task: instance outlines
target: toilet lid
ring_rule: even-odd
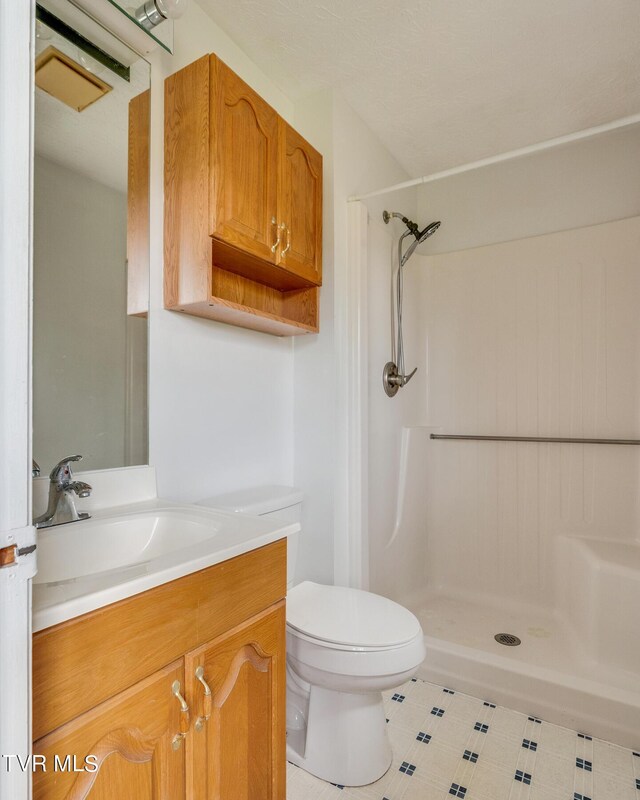
[[[416,617],[402,606],[384,597],[364,591],[343,587],[322,585],[311,582],[303,582],[289,591],[287,595],[287,625],[309,637],[326,642],[357,647],[388,648],[405,644],[421,634],[421,627]]]

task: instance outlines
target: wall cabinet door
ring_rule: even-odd
[[[178,681],[184,691],[184,668],[180,660],[73,720],[34,743],[34,753],[45,755],[47,771],[34,773],[33,796],[35,800],[169,800],[185,800],[185,745],[181,737],[174,743],[175,736],[188,729],[189,720],[172,690],[173,681]],[[70,757],[66,764],[70,768],[75,757],[76,768],[81,770],[88,755],[95,756],[98,767],[96,772],[55,771],[55,755],[63,765],[66,756]]]
[[[194,726],[187,742],[187,797],[191,800],[285,800],[286,791],[285,782],[285,607],[283,602],[188,655],[185,662],[187,684],[193,708]],[[198,668],[202,669],[200,681],[195,672]],[[212,694],[206,695],[205,682]]]
[[[322,261],[322,157],[289,125],[280,119],[280,170],[278,192],[278,217],[285,229],[280,262],[283,267],[319,285],[322,281],[321,267]]]
[[[277,238],[277,195],[278,135],[278,115],[265,101],[217,58],[211,57],[211,66],[211,117],[210,122],[211,144],[211,232],[213,236],[248,253],[273,263],[277,262],[278,249],[271,250]]]

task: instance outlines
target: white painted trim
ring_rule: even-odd
[[[392,186],[349,198],[349,202],[354,202],[443,179],[494,164],[518,158],[566,144],[578,141],[625,127],[640,124],[640,113],[612,121],[612,122],[590,128],[507,152],[418,178],[396,184]]]
[[[368,381],[367,250],[368,210],[364,204],[352,204],[348,209],[348,259],[349,263],[351,324],[348,339],[350,350],[349,416],[350,424],[349,451],[349,470],[352,481],[349,509],[349,526],[355,535],[350,540],[351,586],[364,589],[369,589],[368,516]]]
[[[34,2],[0,2],[0,176],[0,357],[0,530],[0,546],[15,544],[22,548],[35,542],[35,532],[31,526],[31,278],[32,157]],[[35,571],[35,554],[18,557],[17,565],[0,568],[0,754],[29,754],[31,747],[30,709],[31,578]],[[0,797],[15,800],[26,800],[30,797],[31,773],[13,769],[7,773],[4,762],[0,771]]]
[[[334,548],[334,579],[336,584],[365,589],[369,587],[367,498],[368,464],[367,449],[368,433],[367,412],[368,408],[367,371],[368,350],[367,325],[367,237],[368,211],[362,202],[348,205],[347,258],[341,277],[336,276],[336,350],[338,361],[338,398],[337,419],[340,426],[338,438],[338,464],[342,465],[336,487],[336,518]]]

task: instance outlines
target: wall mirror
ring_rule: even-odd
[[[103,469],[147,463],[147,331],[149,244],[149,64],[67,0],[39,0],[36,11],[33,266],[34,273],[33,346],[33,455],[45,476],[64,455],[82,454],[80,469]]]

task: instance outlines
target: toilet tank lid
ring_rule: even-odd
[[[199,501],[197,504],[215,508],[254,515],[261,515],[281,510],[300,503],[304,500],[302,491],[293,487],[280,485],[267,485],[232,492],[207,498]]]

